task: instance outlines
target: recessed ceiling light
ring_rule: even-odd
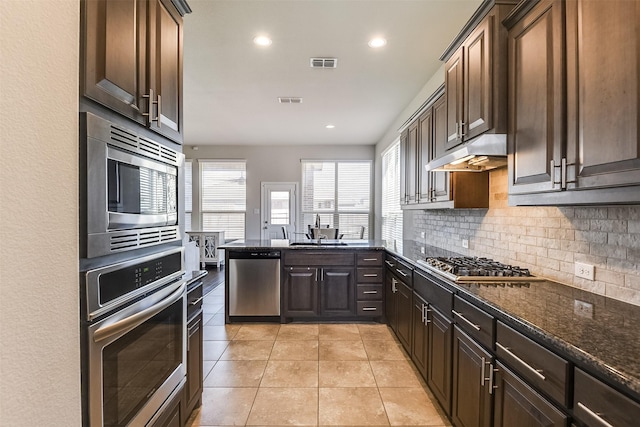
[[[327,129],[334,129],[335,127],[335,125],[329,124],[325,126]]]
[[[269,46],[272,44],[272,40],[267,36],[262,35],[260,36],[256,36],[253,40],[256,45],[261,46]]]
[[[387,44],[387,40],[383,38],[373,38],[368,42],[368,46],[372,48],[379,48],[384,46]]]

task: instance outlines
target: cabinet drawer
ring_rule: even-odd
[[[565,360],[526,337],[500,322],[497,322],[496,331],[496,354],[501,359],[531,384],[563,405],[567,405],[567,381],[569,370],[569,363]]]
[[[357,314],[360,316],[383,316],[383,305],[382,301],[357,301]]]
[[[357,283],[383,283],[383,268],[357,268]]]
[[[396,259],[395,267],[391,270],[399,279],[409,286],[412,286],[413,282],[412,281],[412,275],[413,267],[409,264]]]
[[[357,266],[378,266],[378,267],[383,265],[383,261],[384,251],[372,251],[362,252],[358,251],[356,254],[356,260]]]
[[[452,292],[437,284],[422,273],[417,270],[414,273],[414,290],[423,298],[433,306],[449,316],[453,306],[453,294]]]
[[[579,419],[587,425],[599,426],[612,425],[618,427],[629,427],[636,426],[640,417],[640,404],[631,400],[617,391],[581,370],[576,367],[574,381],[574,393],[573,410],[575,417]]]
[[[455,295],[454,299],[453,318],[455,323],[462,329],[487,348],[492,349],[494,342],[494,317]]]
[[[202,281],[198,280],[195,284],[190,284],[187,294],[187,319],[190,320],[198,313],[202,306],[202,302],[203,288]]]
[[[357,301],[364,300],[377,300],[381,301],[383,297],[383,285],[357,285]]]
[[[395,271],[395,268],[397,264],[397,259],[394,257],[388,254],[386,254],[384,263],[386,267],[389,271]]]
[[[303,254],[301,251],[288,251],[284,252],[284,265],[297,266],[351,266],[355,264],[354,252],[348,251],[305,250]]]

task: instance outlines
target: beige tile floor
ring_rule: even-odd
[[[426,426],[441,427],[450,425],[401,346],[387,327],[379,324],[242,324],[224,325],[224,286],[219,286],[204,299],[204,389],[201,407],[194,412],[187,423],[188,427],[207,426],[276,426],[297,425],[320,426]]]

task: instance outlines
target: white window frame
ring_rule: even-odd
[[[402,171],[401,168],[401,158],[400,140],[399,138],[381,153],[381,166],[382,170],[381,179],[381,239],[386,241],[387,245],[400,251],[402,250],[403,238],[403,212],[400,205],[400,183]],[[389,177],[387,173],[387,161],[392,161],[389,157],[395,155],[396,159],[395,168],[396,172],[395,176]],[[396,190],[387,196],[386,194],[392,188]],[[394,182],[386,182],[389,178],[394,179]]]

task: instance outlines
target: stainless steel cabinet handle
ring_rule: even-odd
[[[379,275],[375,274],[364,274],[363,277],[376,277]]]
[[[317,283],[318,279],[318,269],[315,269],[315,280]]]
[[[364,291],[363,294],[376,294],[379,292],[377,291]]]
[[[577,406],[586,412],[598,422],[602,424],[602,426],[607,427],[614,427],[614,426],[602,418],[603,413],[596,413],[581,402],[577,402]]]
[[[190,301],[190,305],[194,306],[198,304],[199,302],[203,300],[204,297],[201,297],[197,299],[191,302]]]
[[[378,261],[378,259],[376,258],[367,258],[363,259],[363,261]]]
[[[394,278],[392,278],[392,289],[391,289],[393,293],[397,292],[397,286],[396,288],[397,280]]]
[[[494,386],[494,372],[497,372],[497,370],[495,370],[492,363],[490,363],[489,366],[490,368],[488,382],[489,380],[489,394],[493,394],[493,390],[497,388],[497,386]]]
[[[467,135],[464,132],[464,128],[465,124],[464,121],[461,121],[460,124],[460,137],[463,137]]]
[[[543,370],[539,369],[535,369],[526,362],[516,355],[507,347],[496,341],[496,347],[502,350],[506,353],[521,365],[543,381],[547,380],[543,374]]]
[[[393,268],[395,265],[395,264],[387,260],[385,260],[385,262],[388,266]]]
[[[378,309],[375,307],[363,307],[362,310],[365,311],[375,311]]]
[[[475,330],[479,331],[481,330],[480,326],[473,323],[467,319],[460,313],[454,310],[452,310],[452,313],[457,317],[462,320],[470,326],[474,328]]]
[[[486,378],[485,377],[485,371],[486,361],[484,357],[481,357],[481,386],[485,387],[484,386]]]
[[[159,129],[160,127],[161,129],[161,104],[162,106],[161,100],[161,96],[162,95],[158,94],[156,103],[157,107],[157,114],[155,122],[156,120]]]
[[[396,269],[397,272],[404,277],[405,277],[409,276],[401,270],[400,269]]]

